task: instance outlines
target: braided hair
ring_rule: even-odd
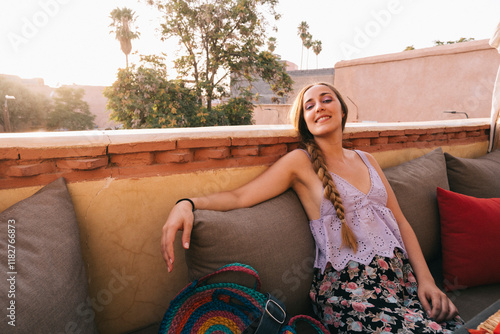
[[[324,189],[323,196],[333,204],[337,215],[341,222],[341,229],[342,245],[351,248],[355,253],[357,250],[357,242],[354,234],[345,221],[345,212],[342,200],[331,175],[328,170],[326,162],[323,153],[308,128],[304,118],[303,101],[304,94],[312,87],[318,85],[324,85],[331,89],[340,102],[343,114],[342,121],[342,130],[344,129],[347,118],[348,111],[347,106],[339,92],[331,85],[327,83],[319,83],[306,86],[301,90],[296,99],[292,108],[292,120],[296,129],[299,133],[301,141],[309,154],[314,170],[319,178],[322,182]]]

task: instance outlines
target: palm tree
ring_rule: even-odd
[[[308,22],[302,21],[298,27],[298,36],[301,38],[302,42],[301,62],[301,64],[300,68],[302,69],[303,50],[305,41],[306,41],[307,36],[309,27],[307,23]]]
[[[110,12],[110,18],[114,21],[109,25],[115,29],[109,32],[116,34],[116,39],[119,40],[121,48],[126,57],[126,66],[128,69],[128,56],[131,52],[132,48],[131,40],[138,38],[140,34],[136,32],[131,31],[131,26],[135,21],[134,13],[131,9],[124,7],[120,9],[118,7]]]
[[[312,47],[314,54],[315,52],[316,58],[317,68],[318,70],[318,56],[320,52],[321,54],[322,48],[322,42],[320,40],[316,40],[312,42]]]
[[[307,33],[307,36],[304,42],[304,46],[306,47],[307,51],[306,69],[308,69],[309,50],[312,46],[312,35],[309,33]]]

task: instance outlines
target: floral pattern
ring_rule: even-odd
[[[395,249],[393,258],[375,256],[370,265],[364,265],[354,261],[350,261],[345,269],[336,272],[329,264],[322,275],[321,269],[316,269],[310,293],[315,313],[319,318],[332,333],[451,333],[463,324],[463,320],[458,317],[450,321],[442,323],[437,323],[428,317],[417,296],[417,284],[411,266],[401,250]]]

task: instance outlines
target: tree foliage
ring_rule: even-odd
[[[303,50],[309,33],[308,30],[309,30],[309,26],[307,22],[305,21],[303,21],[299,24],[297,33],[300,38],[302,42],[301,57],[301,62],[300,69],[302,69]]]
[[[203,97],[208,113],[212,110],[212,101],[227,96],[229,89],[229,78],[250,83],[256,80],[264,71],[260,70],[259,65],[267,68],[274,67],[263,79],[270,84],[275,93],[288,93],[291,89],[291,80],[282,80],[287,75],[283,66],[275,66],[280,64],[278,57],[267,51],[260,50],[266,46],[268,22],[265,13],[269,14],[275,19],[280,19],[275,9],[278,0],[221,0],[217,1],[203,0],[148,0],[148,3],[155,6],[162,12],[164,21],[162,28],[163,39],[177,38],[183,54],[173,62],[180,78],[192,82],[198,95]]]
[[[313,45],[313,41],[312,39],[313,37],[308,31],[307,36],[304,42],[304,47],[306,47],[307,51],[306,69],[308,69],[309,59],[309,51],[310,49]]]
[[[88,103],[83,100],[83,97],[85,92],[83,88],[76,89],[66,86],[62,86],[55,91],[54,102],[54,109],[48,113],[47,122],[47,127],[52,130],[56,129],[73,130],[85,130],[94,128],[95,124],[93,122],[96,116],[90,113]]]
[[[22,84],[10,79],[6,77],[0,76],[0,111],[0,123],[5,129],[3,108],[5,104],[5,95],[14,96],[16,100],[10,100],[7,102],[10,123],[12,132],[29,131],[44,128],[46,117],[51,108],[51,100],[40,93],[36,93],[31,90]]]
[[[107,87],[104,92],[104,96],[108,98],[107,107],[111,112],[111,118],[124,124],[126,128],[158,128],[195,126],[203,123],[204,116],[200,109],[201,103],[194,90],[187,87],[181,82],[167,80],[167,69],[162,56],[141,56],[140,66],[132,65],[126,69],[120,69],[116,80],[111,87]]]
[[[272,53],[275,51],[276,47],[277,40],[276,37],[270,37],[268,40],[267,44],[268,48],[268,51]]]
[[[472,41],[475,39],[473,38],[465,38],[463,37],[455,41],[448,41],[444,42],[439,40],[435,40],[433,46],[438,46],[448,44],[452,44],[465,42]],[[412,45],[408,46],[402,51],[408,51],[415,50],[415,47]]]
[[[473,38],[465,38],[463,37],[455,41],[450,41],[444,42],[439,40],[435,40],[434,42],[434,46],[437,46],[447,44],[452,44],[465,42],[472,41],[475,39]]]
[[[141,56],[140,66],[133,64],[128,68],[119,70],[117,79],[112,86],[106,88],[103,95],[108,98],[107,109],[111,111],[111,118],[123,124],[127,128],[161,128],[251,124],[253,105],[244,99],[231,99],[225,104],[214,106],[210,112],[202,105],[201,100],[194,89],[187,86],[182,80],[167,80],[167,71],[163,56]]]
[[[139,37],[140,33],[132,31],[131,26],[136,20],[135,13],[130,9],[126,7],[120,8],[116,7],[110,14],[110,18],[112,19],[112,23],[109,25],[114,29],[109,33],[115,33],[116,39],[120,42],[121,50],[125,54],[126,58],[126,65],[128,68],[128,56],[131,52],[132,48],[131,40],[135,39]]]
[[[245,98],[242,97],[238,98],[233,98],[229,99],[226,103],[217,105],[213,107],[212,111],[208,117],[207,123],[213,125],[248,125],[252,124],[253,104]]]
[[[318,68],[318,57],[319,55],[322,51],[322,43],[320,40],[316,40],[312,42],[312,47],[314,54],[315,52],[316,58],[316,68]]]

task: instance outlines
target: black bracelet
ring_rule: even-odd
[[[195,207],[194,203],[191,199],[187,198],[181,198],[183,199],[179,199],[176,203],[177,204],[182,201],[188,201],[190,202],[192,206],[192,210],[193,212],[195,211]]]

